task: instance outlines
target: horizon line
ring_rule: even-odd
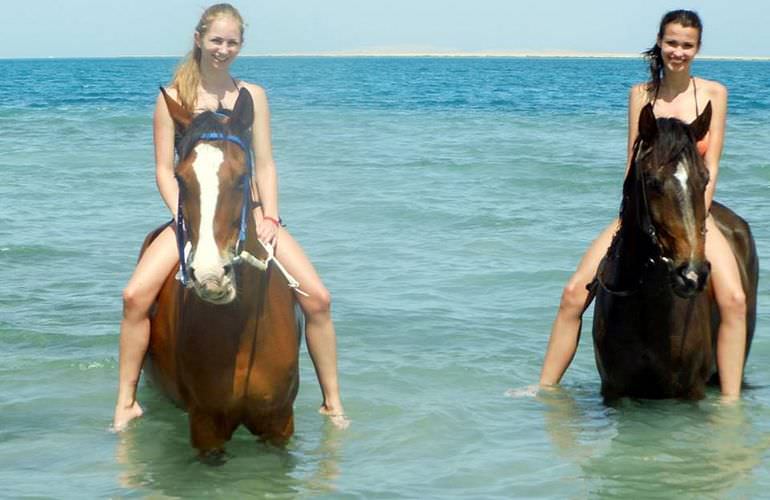
[[[553,50],[531,51],[512,51],[502,50],[480,51],[403,50],[385,50],[317,51],[283,51],[240,54],[239,57],[266,58],[295,57],[342,58],[356,58],[377,57],[400,58],[419,57],[428,58],[564,58],[587,59],[634,59],[642,57],[642,53],[583,51]],[[9,57],[0,56],[0,60],[41,60],[64,59],[108,59],[149,58],[181,58],[185,55],[145,55],[58,56]],[[734,55],[699,55],[698,59],[707,60],[770,61],[770,56]]]

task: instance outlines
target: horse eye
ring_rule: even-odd
[[[646,180],[646,187],[650,190],[656,192],[660,192],[662,191],[663,183],[657,178],[652,177],[648,177]]]

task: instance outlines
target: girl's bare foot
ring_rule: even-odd
[[[122,405],[120,404],[116,405],[113,421],[112,430],[115,432],[122,432],[130,421],[143,415],[143,410],[135,399],[133,402],[127,405]]]
[[[334,426],[342,430],[348,428],[351,422],[349,418],[345,415],[344,410],[341,405],[334,405],[322,404],[319,410],[319,414],[326,415]]]

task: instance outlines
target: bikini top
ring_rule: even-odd
[[[696,148],[700,156],[705,157],[706,152],[708,151],[710,135],[710,132],[707,132],[705,136],[701,140],[696,143]],[[697,89],[695,79],[691,77],[693,85],[693,92],[695,104],[696,114],[696,118],[700,115],[697,97]],[[653,109],[657,99],[660,86],[657,86],[655,94],[652,103]]]
[[[181,141],[185,132],[183,128],[175,124],[174,131],[174,148],[177,155],[179,158],[181,155],[180,149]],[[221,101],[219,101],[218,106],[215,112],[224,115],[228,116],[232,113],[231,109],[224,108]],[[237,90],[241,88],[233,78],[232,81]],[[202,109],[199,112],[194,114],[196,116],[201,113],[208,110]]]

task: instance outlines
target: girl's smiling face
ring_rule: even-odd
[[[693,27],[685,27],[678,23],[674,22],[666,24],[663,36],[658,39],[657,43],[660,48],[665,69],[673,72],[684,71],[689,71],[690,65],[699,50],[699,39],[700,33],[698,29]]]
[[[201,65],[220,70],[227,70],[232,62],[240,52],[242,44],[242,39],[240,27],[238,21],[229,16],[221,16],[213,21],[204,34],[195,33],[195,43],[201,50]]]

